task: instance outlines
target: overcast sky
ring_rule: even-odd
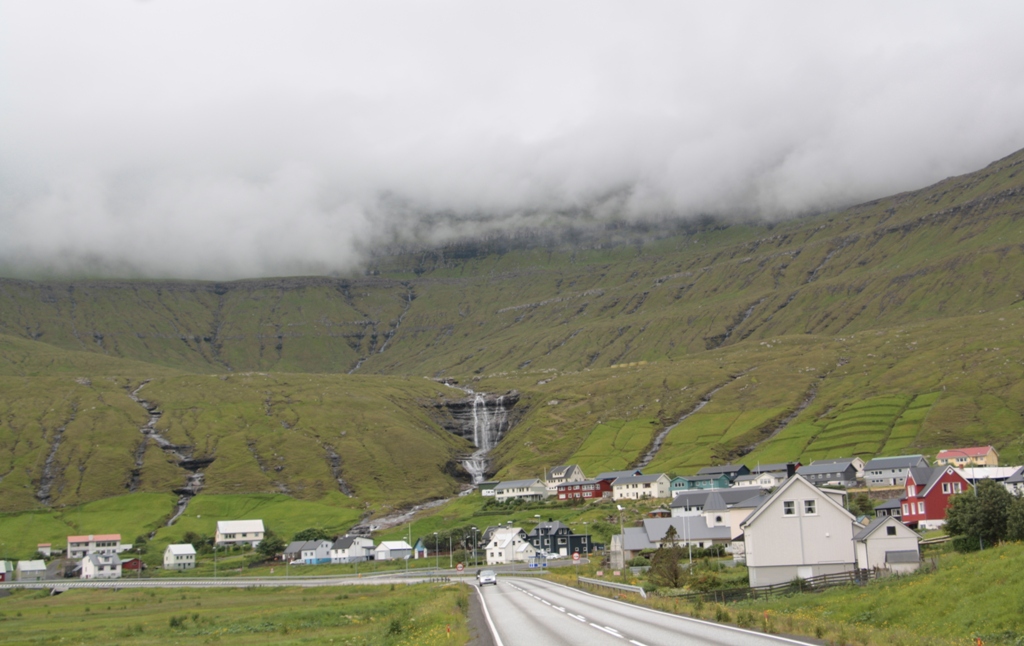
[[[371,247],[392,240],[439,242],[470,232],[537,224],[560,212],[558,221],[692,217],[703,214],[780,219],[906,190],[977,168],[1024,146],[1024,3],[934,2],[877,3],[567,2],[357,2],[185,0],[0,0],[0,273],[222,278],[355,271]]]

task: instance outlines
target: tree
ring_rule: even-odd
[[[670,524],[662,540],[662,544],[665,545],[666,544],[671,547],[676,547],[678,542],[678,533],[674,525]]]
[[[686,579],[686,573],[679,563],[683,556],[681,547],[662,547],[655,551],[651,559],[651,567],[649,574],[651,581],[660,586],[676,588],[681,587]]]
[[[1024,497],[1014,497],[1009,507],[1007,522],[1007,530],[1006,539],[1013,541],[1024,541]]]
[[[874,512],[874,506],[868,495],[864,493],[860,493],[851,498],[849,505],[849,511],[858,517],[863,516],[872,516]]]
[[[321,528],[309,528],[296,533],[292,540],[295,541],[305,541],[328,540],[332,537],[327,531]]]
[[[267,530],[256,549],[257,553],[261,555],[265,560],[269,560],[275,557],[285,549],[286,545],[284,541],[270,530]]]
[[[954,547],[960,551],[966,551],[982,545],[992,545],[1006,538],[1009,511],[1014,500],[1012,495],[999,483],[986,479],[977,484],[975,494],[969,493],[958,494],[952,497],[946,512],[946,530],[954,539]]]

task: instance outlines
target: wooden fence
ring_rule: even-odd
[[[819,592],[829,588],[845,585],[861,585],[870,580],[881,577],[878,570],[854,570],[846,572],[822,575],[805,579],[796,578],[792,581],[768,586],[737,588],[688,593],[679,595],[672,595],[670,597],[691,600],[702,599],[703,601],[730,602],[748,599],[766,599],[774,596],[787,595],[800,592]]]

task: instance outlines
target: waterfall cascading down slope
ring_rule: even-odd
[[[471,441],[476,449],[472,454],[458,461],[471,477],[474,485],[484,481],[489,464],[488,454],[498,443],[511,426],[511,422],[509,412],[519,400],[519,394],[513,391],[500,395],[473,392],[467,389],[468,397],[457,400],[449,400],[436,404],[437,408],[445,410],[451,418],[444,423],[446,429]]]

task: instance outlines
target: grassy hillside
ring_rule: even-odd
[[[471,447],[440,428],[432,403],[461,393],[424,378],[446,375],[483,392],[520,391],[519,422],[492,454],[498,477],[536,476],[555,463],[579,462],[588,473],[634,464],[658,432],[709,400],[668,434],[650,468],[688,474],[707,464],[741,459],[749,463],[936,451],[953,445],[994,443],[1009,464],[1024,459],[1024,350],[1019,325],[1024,325],[1024,179],[1024,150],[975,173],[842,211],[773,225],[731,225],[707,221],[673,229],[655,227],[634,241],[587,245],[466,243],[443,249],[381,257],[364,277],[271,279],[216,283],[157,281],[34,281],[0,279],[0,510],[11,511],[75,505],[134,492],[165,494],[183,484],[186,472],[154,444],[138,452],[148,412],[128,396],[136,388],[163,413],[156,427],[169,440],[207,461],[204,495],[280,494],[337,508],[344,518],[452,495],[460,488],[454,458]]]

